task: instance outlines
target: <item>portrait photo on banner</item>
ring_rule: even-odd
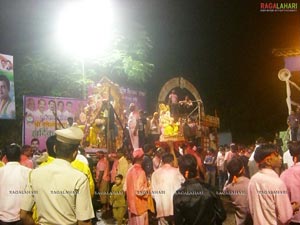
[[[0,119],[15,119],[16,115],[15,102],[15,93],[14,83],[13,62],[13,56],[2,54],[0,52]]]

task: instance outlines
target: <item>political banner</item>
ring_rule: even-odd
[[[34,139],[38,139],[40,144],[39,147],[41,150],[46,148],[46,141],[48,137],[54,135],[56,129],[60,129],[69,127],[74,122],[78,122],[80,113],[83,112],[84,108],[86,105],[86,101],[81,100],[72,98],[55,97],[45,96],[24,96],[23,99],[24,112],[23,133],[23,144],[30,145],[33,138]]]
[[[2,54],[0,52],[0,119],[15,119],[16,114],[15,105],[15,95],[14,84],[13,63],[13,56]]]
[[[145,110],[146,108],[146,93],[143,91],[131,89],[130,88],[120,87],[120,91],[122,95],[124,104],[125,104],[125,108],[128,110],[130,103],[134,103],[137,107],[137,109],[141,110]]]

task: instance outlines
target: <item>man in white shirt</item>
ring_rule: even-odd
[[[283,158],[283,165],[284,169],[287,169],[293,166],[294,164],[293,158],[291,154],[290,153],[289,149],[290,145],[294,142],[290,141],[288,144],[288,149],[285,153],[284,151]]]
[[[131,142],[133,149],[135,149],[139,148],[138,130],[138,123],[137,123],[139,118],[139,114],[134,103],[131,103],[129,107],[130,113],[128,119],[128,125],[129,133],[131,141]]]
[[[88,166],[89,166],[89,163],[87,159],[84,155],[85,154],[80,154],[85,152],[86,151],[82,148],[81,147],[78,151],[78,153],[76,157],[76,159],[84,163]]]
[[[283,155],[284,170],[285,169],[287,169],[293,166],[294,164],[293,159],[291,155],[289,150],[287,150]]]
[[[155,200],[156,204],[157,217],[159,218],[159,224],[168,224],[167,221],[172,222],[174,213],[173,208],[173,196],[176,191],[181,187],[181,185],[185,180],[178,168],[173,167],[174,157],[171,153],[165,153],[162,157],[163,166],[157,169],[152,175],[151,183],[152,187],[152,195]]]
[[[12,224],[17,225],[22,224],[20,220],[20,214],[21,200],[22,196],[28,194],[24,192],[28,179],[29,172],[32,170],[24,166],[20,165],[19,160],[20,162],[21,147],[16,144],[12,144],[6,147],[5,152],[8,162],[5,166],[0,168],[0,185],[1,183],[0,192],[0,224]]]

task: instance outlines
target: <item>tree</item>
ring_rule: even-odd
[[[152,47],[151,41],[146,31],[138,24],[133,24],[130,30],[123,31],[119,30],[117,37],[114,41],[113,46],[104,56],[95,58],[87,58],[84,60],[85,72],[85,77],[82,76],[82,61],[74,57],[67,57],[51,50],[25,55],[22,65],[15,64],[15,80],[16,100],[17,120],[1,122],[0,127],[1,129],[0,134],[3,138],[0,142],[0,146],[6,143],[16,142],[21,143],[21,131],[23,116],[23,96],[28,95],[66,97],[78,98],[82,97],[83,87],[92,82],[96,82],[100,80],[101,76],[106,76],[114,80],[118,79],[136,84],[142,84],[149,78],[154,67],[155,66],[146,60]]]

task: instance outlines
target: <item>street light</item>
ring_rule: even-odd
[[[83,0],[81,1],[74,1],[67,4],[59,17],[56,36],[63,51],[70,53],[80,58],[82,66],[83,92],[83,98],[86,99],[85,70],[85,59],[89,57],[95,57],[103,55],[106,51],[110,44],[113,36],[112,27],[113,29],[113,16],[111,2],[108,0]]]

